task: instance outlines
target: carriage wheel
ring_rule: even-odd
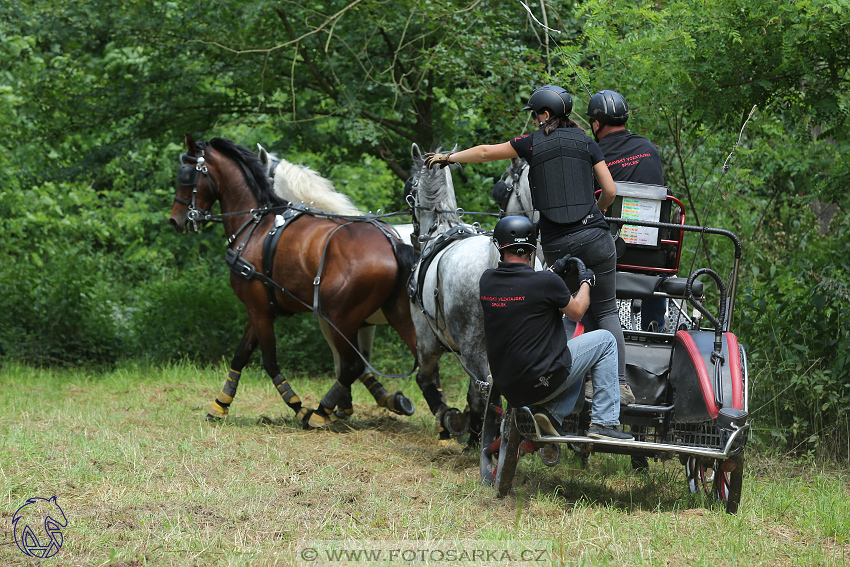
[[[506,496],[511,489],[517,466],[519,457],[520,434],[516,424],[515,416],[516,412],[512,407],[507,412],[502,422],[502,440],[498,460],[498,466],[495,477],[495,485],[498,497],[502,498]]]
[[[491,391],[486,404],[481,436],[480,474],[483,485],[492,486],[495,480],[498,463],[499,450],[501,446],[501,437],[500,428],[502,417],[501,396]]]
[[[743,456],[739,455],[727,461],[728,466],[717,460],[703,461],[695,457],[688,457],[685,463],[688,486],[691,493],[701,492],[724,505],[725,510],[732,515],[737,512],[740,502],[743,480]],[[722,469],[734,465],[733,470],[727,471]]]

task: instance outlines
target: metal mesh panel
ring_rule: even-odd
[[[617,299],[618,313],[621,325],[624,330],[641,330],[641,313],[634,314],[631,310],[632,300],[625,300]]]
[[[723,449],[730,435],[716,426],[714,421],[709,422],[695,423],[674,423],[671,432],[671,441],[673,444],[714,449]]]
[[[526,438],[532,439],[536,438],[535,424],[531,413],[521,409],[515,412],[517,427],[521,435]]]

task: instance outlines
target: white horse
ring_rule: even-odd
[[[292,203],[302,203],[319,212],[347,216],[362,216],[363,212],[357,209],[349,197],[336,191],[332,182],[324,178],[309,167],[289,162],[270,153],[258,144],[259,158],[273,184],[274,191],[280,196]],[[375,325],[388,323],[384,318],[366,321],[373,324],[362,327],[358,332],[357,347],[365,359],[370,363],[375,333]],[[340,356],[333,343],[330,327],[324,318],[320,318],[319,323],[321,331],[333,353],[336,375],[340,376]],[[412,224],[392,225],[402,242],[409,243],[413,228]],[[353,413],[351,399],[341,401],[336,412],[338,417],[345,418]]]
[[[462,223],[458,213],[451,173],[452,167],[427,169],[418,144],[413,144],[411,152],[414,163],[411,177],[407,185],[409,203],[413,212],[414,227],[418,227],[424,248],[420,260],[411,277],[411,283],[417,285],[411,296],[411,311],[417,336],[418,383],[437,418],[437,426],[443,439],[447,431],[455,433],[458,428],[456,417],[443,411],[445,401],[429,396],[428,388],[439,384],[439,359],[445,351],[452,351],[458,357],[470,380],[467,396],[469,416],[469,446],[477,445],[482,427],[486,398],[477,387],[476,381],[486,382],[490,373],[486,350],[483,321],[483,310],[480,303],[479,280],[484,271],[498,266],[499,254],[490,235]],[[440,236],[457,227],[462,227],[461,239],[453,239],[444,249],[439,246]],[[420,277],[422,268],[426,272]]]

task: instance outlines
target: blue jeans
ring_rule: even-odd
[[[616,341],[618,356],[618,365],[617,372],[620,382],[625,382],[625,344],[616,301],[616,251],[613,238],[609,231],[601,228],[590,228],[548,242],[543,245],[544,259],[549,266],[568,253],[582,260],[586,267],[592,269],[596,277],[595,286],[590,289],[590,308],[582,320],[586,330],[604,329],[610,332]],[[574,272],[564,280],[572,293],[578,290],[578,276]]]
[[[607,330],[596,330],[579,336],[567,342],[572,358],[572,365],[568,378],[559,390],[538,404],[544,406],[550,414],[561,422],[573,411],[578,395],[582,395],[584,377],[590,370],[594,393],[591,408],[591,420],[593,424],[607,426],[619,425],[620,405],[619,380],[617,374],[618,355],[614,338]],[[579,388],[572,387],[578,382]]]

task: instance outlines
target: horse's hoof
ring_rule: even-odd
[[[206,417],[207,421],[216,421],[224,419],[227,417],[230,408],[220,405],[218,401],[214,400],[210,405],[208,409],[208,413]]]
[[[456,408],[447,407],[437,412],[437,427],[438,431],[446,430],[452,437],[458,437],[466,434],[469,430],[469,424],[470,422],[468,413],[464,413]]]
[[[341,409],[339,408],[334,411],[334,415],[341,420],[346,420],[353,415],[353,408],[349,408]]]
[[[306,429],[316,429],[328,426],[339,420],[335,415],[322,415],[314,411],[310,416],[306,424]]]
[[[401,415],[410,416],[414,414],[415,408],[411,400],[404,395],[401,391],[398,391],[387,399],[386,408],[395,413]]]
[[[205,418],[205,421],[212,423],[216,423],[220,422],[224,419],[223,418],[217,417],[208,413]]]

